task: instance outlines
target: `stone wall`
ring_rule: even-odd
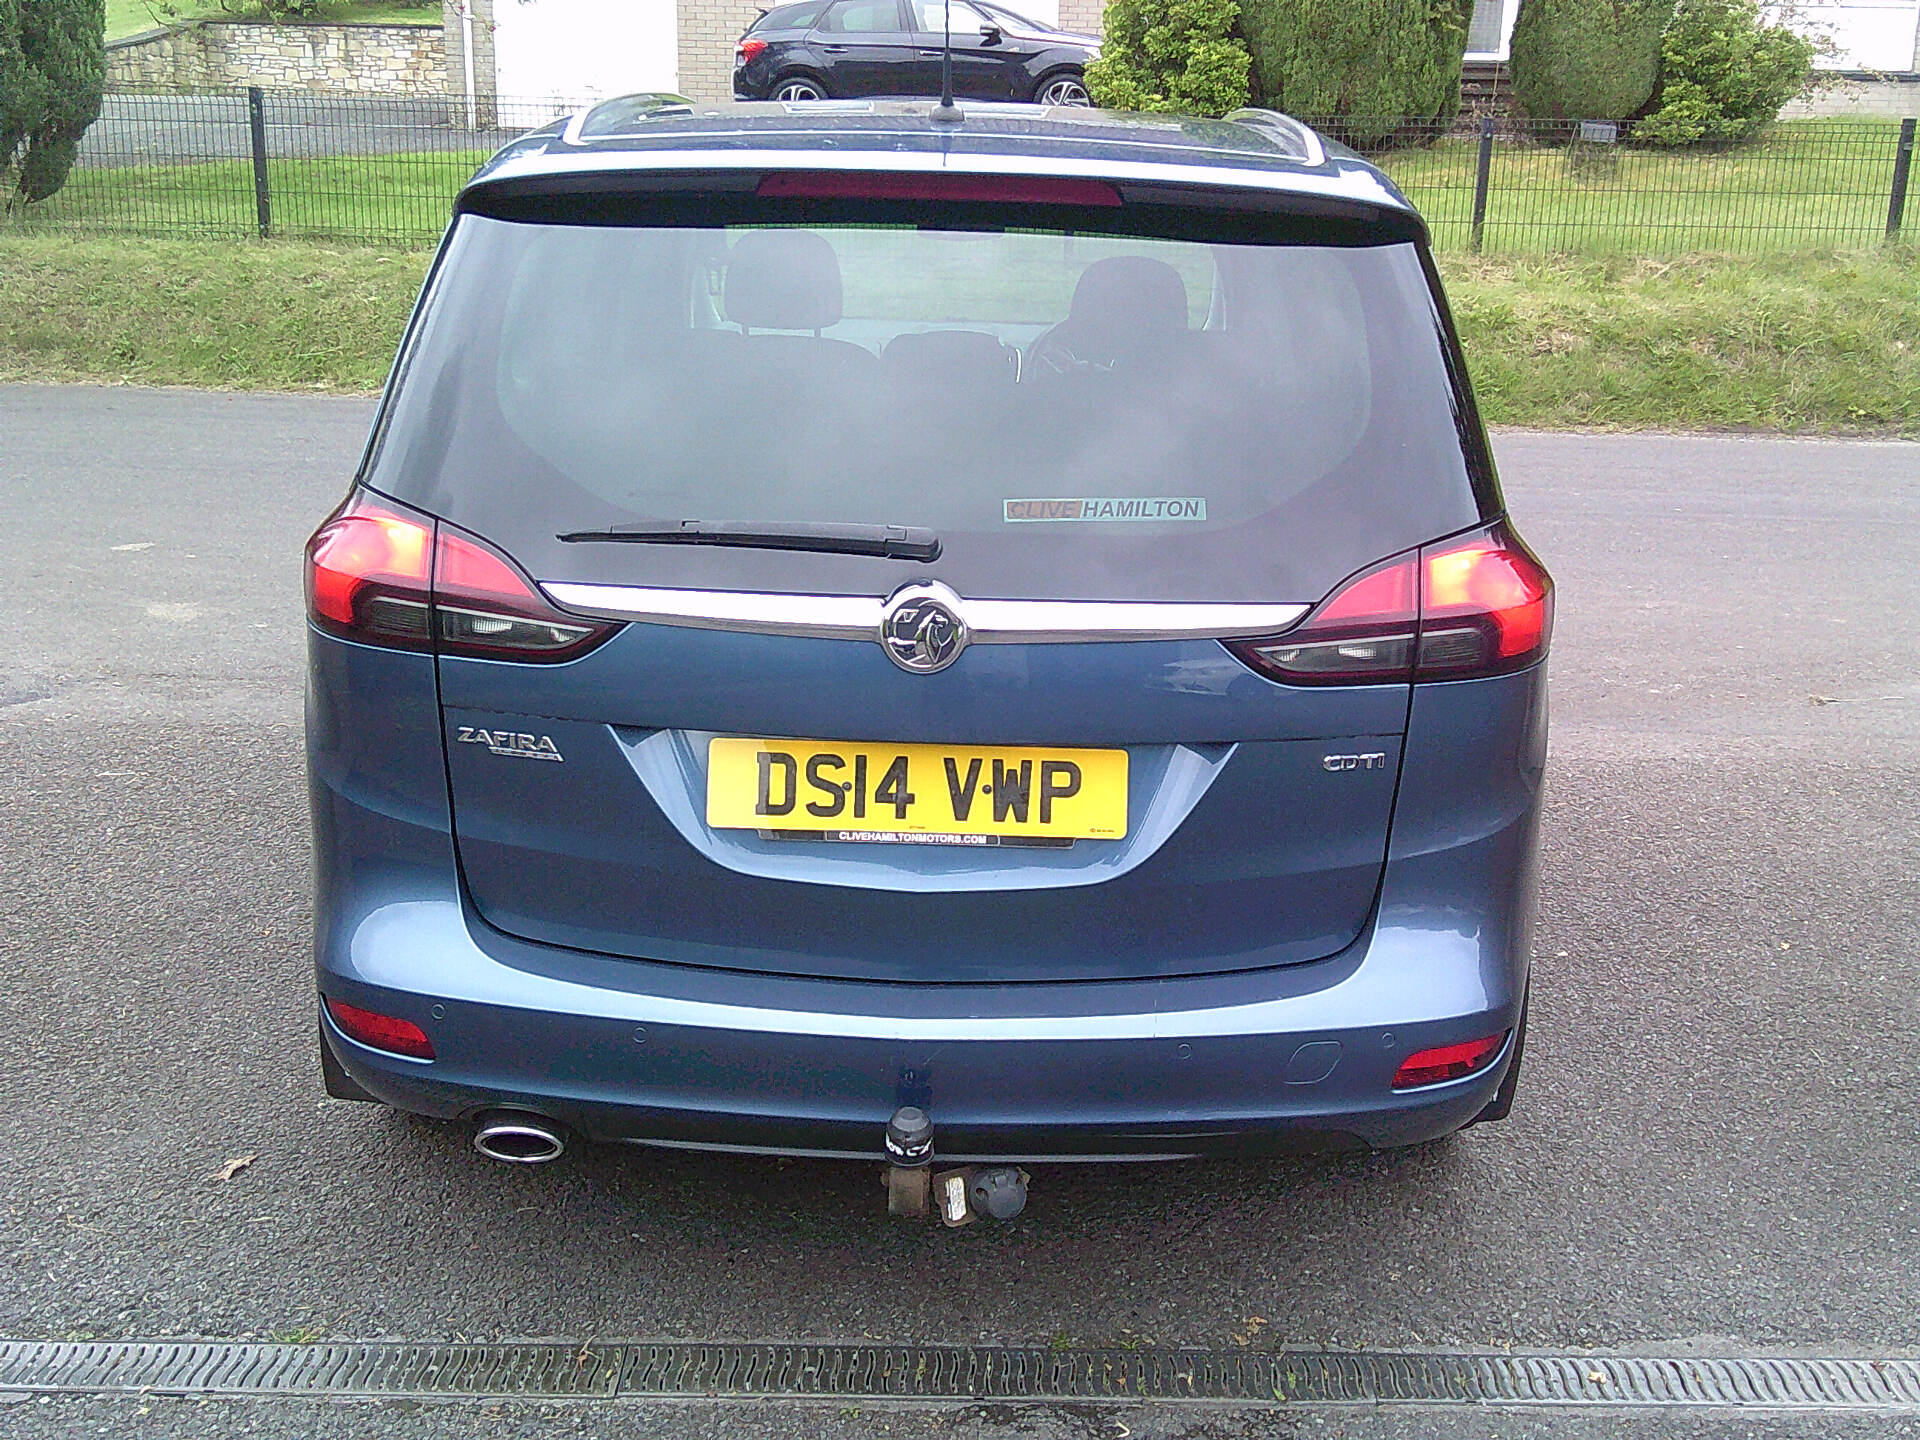
[[[107,82],[110,88],[224,89],[251,86],[333,92],[419,95],[444,93],[446,76],[445,42],[441,28],[434,25],[292,25],[204,21],[116,41],[108,46]]]

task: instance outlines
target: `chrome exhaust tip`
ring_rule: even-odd
[[[510,1164],[537,1165],[558,1159],[565,1151],[564,1133],[557,1124],[529,1111],[494,1110],[482,1114],[476,1119],[473,1143],[475,1150],[490,1159]]]

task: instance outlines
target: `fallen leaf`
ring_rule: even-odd
[[[1590,1371],[1587,1376],[1589,1383],[1605,1383],[1605,1376],[1603,1372],[1595,1371]]]
[[[227,1181],[251,1166],[257,1158],[256,1152],[228,1159],[210,1178]]]

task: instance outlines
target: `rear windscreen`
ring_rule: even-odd
[[[1474,523],[1477,515],[1433,302],[1414,246],[1265,245],[1033,230],[858,225],[667,227],[530,223],[469,215],[458,220],[386,415],[368,483],[498,543],[539,579],[703,588],[877,594],[924,575],[980,598],[1295,601],[1314,599],[1364,563]],[[706,547],[560,542],[561,534],[684,520],[764,525],[875,524],[933,530],[942,547],[936,562]]]

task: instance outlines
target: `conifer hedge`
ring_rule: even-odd
[[[1450,123],[1458,113],[1460,74],[1471,0],[1242,0],[1241,28],[1251,54],[1254,102],[1326,124],[1331,133],[1358,146],[1377,146],[1406,131],[1419,131]]]
[[[1674,9],[1674,0],[1522,0],[1511,38],[1510,65],[1514,100],[1533,119],[1624,121],[1636,115],[1654,93],[1660,65],[1662,33]]]
[[[80,138],[100,113],[105,74],[105,0],[0,0],[0,194],[11,188],[10,202],[34,203],[56,193],[65,181],[77,157]]]

